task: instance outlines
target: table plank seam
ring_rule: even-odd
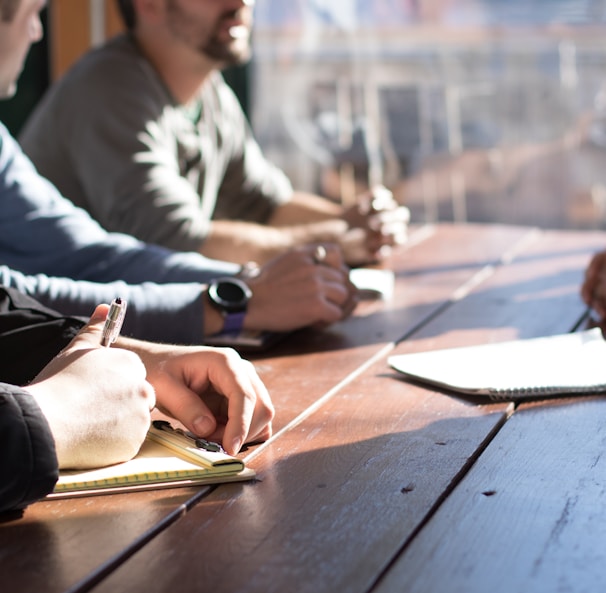
[[[378,573],[374,581],[367,590],[367,593],[372,593],[381,583],[381,582],[395,564],[401,560],[407,549],[432,518],[455,489],[464,479],[481,456],[515,412],[515,406],[512,401],[508,406],[501,418],[478,446],[474,453],[470,456],[436,499],[434,503],[429,509],[399,548],[395,550],[391,558]]]
[[[102,563],[87,575],[88,576],[65,590],[65,593],[87,593],[128,560],[147,544],[182,517],[186,515],[201,499],[210,495],[219,485],[209,485],[206,486],[162,519],[151,528],[137,538],[118,554]]]
[[[333,397],[346,385],[350,383],[367,369],[379,360],[388,356],[396,346],[396,342],[390,342],[382,348],[364,363],[349,374],[317,400],[272,436],[266,441],[258,446],[255,450],[245,457],[245,461],[248,463],[268,447],[283,434],[296,427],[311,416]]]

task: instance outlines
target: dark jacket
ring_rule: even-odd
[[[61,315],[42,306],[34,300],[14,290],[0,287],[0,452],[0,512],[21,509],[52,491],[58,475],[58,469],[54,441],[47,423],[33,397],[19,387],[32,380],[35,376],[76,334],[86,320]]]

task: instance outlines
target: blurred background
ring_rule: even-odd
[[[226,72],[248,115],[259,142],[270,158],[285,170],[297,188],[316,191],[346,203],[370,184],[384,183],[411,210],[413,222],[459,221],[511,223],[556,228],[606,228],[606,0],[256,0],[252,62],[244,68]],[[120,29],[111,0],[51,0],[46,12],[47,38],[31,55],[17,97],[0,105],[0,117],[15,133],[41,94],[82,52]]]
[[[602,87],[606,73],[606,0],[302,0],[286,3],[281,0],[257,0],[253,63],[251,74],[251,120],[262,146],[290,175],[297,187],[316,190],[346,201],[365,185],[383,182],[411,209],[414,221],[492,221],[566,228],[603,228],[606,222],[606,100]]]

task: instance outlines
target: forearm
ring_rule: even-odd
[[[337,242],[346,230],[347,226],[345,222],[337,219],[329,219],[313,223],[276,227],[236,221],[213,221],[211,228],[211,232],[201,247],[201,252],[208,257],[217,257],[221,255],[224,259],[241,264],[252,261],[262,264],[294,247],[312,243],[325,242]]]
[[[238,221],[219,220],[212,222],[209,233],[200,248],[201,253],[209,258],[220,257],[228,261],[236,262],[241,265],[249,261],[263,262],[277,254],[285,251],[293,246],[294,242],[289,233],[284,231],[260,224]]]
[[[0,157],[0,190],[3,206],[0,212],[0,259],[3,264],[30,274],[42,273],[51,276],[72,278],[94,282],[109,282],[120,279],[132,284],[149,281],[166,283],[171,282],[207,282],[217,276],[237,272],[237,268],[225,262],[208,260],[195,253],[177,253],[152,245],[142,243],[130,236],[107,232],[85,212],[75,207],[48,182],[40,176],[12,138],[0,127],[2,150]]]
[[[145,283],[137,285],[131,285],[124,282],[115,282],[104,284],[76,281],[64,278],[54,278],[41,275],[28,276],[4,267],[0,267],[0,284],[14,288],[34,298],[46,306],[66,315],[89,317],[98,303],[109,303],[119,295],[130,303],[123,330],[125,334],[141,339],[187,344],[200,344],[203,340],[203,329],[204,325],[202,301],[205,286],[199,283],[165,284]]]
[[[55,277],[63,277],[98,283],[105,283],[121,280],[130,284],[140,284],[144,282],[171,283],[201,282],[206,283],[219,276],[237,273],[238,267],[225,261],[208,259],[194,252],[174,252],[155,245],[141,243],[131,237],[92,228],[80,245],[76,237],[57,238],[62,234],[44,224],[37,233],[35,228],[29,231],[39,238],[37,242],[32,241],[23,246],[14,235],[10,246],[8,237],[0,241],[0,254],[4,264],[29,274],[40,273]],[[76,219],[63,222],[68,225],[86,227]]]
[[[268,222],[269,225],[277,227],[295,225],[336,219],[340,219],[344,213],[342,206],[325,198],[314,194],[302,192],[294,192],[290,201],[276,208]]]

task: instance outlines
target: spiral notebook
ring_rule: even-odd
[[[146,438],[137,456],[126,462],[102,468],[86,470],[62,471],[54,490],[47,498],[60,498],[135,491],[182,486],[189,486],[248,480],[255,477],[255,471],[247,467],[241,459],[226,454],[219,445],[195,437],[189,433],[173,428],[167,421],[155,421],[149,430]]]
[[[391,356],[388,360],[388,364],[407,378],[461,393],[477,396],[486,396],[493,400],[513,400],[565,395],[602,393],[606,391],[606,345],[599,327],[581,332],[529,339]]]

